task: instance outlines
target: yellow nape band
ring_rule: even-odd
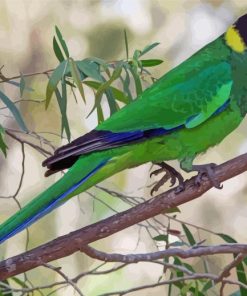
[[[225,34],[225,38],[227,45],[233,49],[235,51],[241,53],[245,51],[246,47],[246,45],[243,40],[238,31],[235,27],[231,26],[226,32]]]

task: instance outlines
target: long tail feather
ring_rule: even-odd
[[[89,158],[91,157],[86,157],[84,162],[82,162],[74,166],[57,182],[41,194],[2,224],[0,226],[0,243],[4,243],[3,242],[29,226],[39,219],[41,218],[66,201],[69,197],[73,196],[76,190],[84,184],[102,168],[107,162],[107,160],[94,160]],[[88,166],[92,169],[87,169]]]

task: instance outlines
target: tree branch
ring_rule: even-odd
[[[199,187],[194,185],[195,177],[185,182],[185,190],[177,195],[174,188],[134,207],[76,231],[64,236],[62,236],[50,242],[24,253],[0,262],[0,281],[13,276],[42,265],[46,263],[72,254],[83,249],[84,246],[90,243],[109,236],[113,234],[154,216],[165,212],[165,211],[200,197],[204,193],[213,187],[207,176]],[[215,168],[215,181],[222,182],[240,174],[247,170],[247,153],[235,158],[220,165]],[[241,249],[240,253],[245,253],[246,249]]]
[[[171,248],[161,251],[151,253],[139,254],[130,254],[126,255],[118,254],[110,254],[100,251],[88,246],[84,246],[81,251],[83,252],[92,258],[106,262],[136,263],[140,262],[151,261],[164,258],[165,257],[170,257],[177,256],[181,258],[187,258],[198,257],[206,255],[225,254],[229,253],[234,254],[239,254],[233,262],[228,266],[224,270],[221,275],[220,279],[229,275],[230,270],[241,262],[247,253],[247,244],[229,243],[230,244],[225,244],[209,246],[195,246],[191,248],[186,250],[178,248]]]

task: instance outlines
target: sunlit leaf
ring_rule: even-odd
[[[182,226],[188,241],[190,244],[192,246],[196,244],[196,242],[193,236],[188,227],[184,224],[182,224]]]
[[[13,102],[1,91],[0,92],[0,98],[10,111],[13,115],[20,128],[24,131],[27,132],[28,130],[25,124],[19,111]]]
[[[59,64],[58,66],[53,72],[48,82],[46,92],[46,109],[49,105],[50,101],[53,94],[56,89],[59,82],[62,78],[64,76],[69,73],[68,61],[66,60]]]
[[[70,70],[74,81],[85,103],[86,103],[86,100],[82,84],[81,82],[79,70],[78,71],[77,65],[72,58],[69,58]]]
[[[60,31],[56,25],[55,28],[56,34],[61,45],[67,58],[69,58],[69,52],[66,44]]]
[[[53,37],[53,49],[56,56],[59,61],[61,62],[65,60],[62,52],[57,42],[55,37]]]
[[[161,43],[155,42],[157,43],[154,43],[150,45],[148,45],[145,47],[144,48],[141,52],[140,55],[141,56],[145,54],[160,44]]]

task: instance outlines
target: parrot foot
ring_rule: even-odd
[[[178,180],[179,185],[176,189],[176,193],[178,193],[184,190],[184,179],[182,175],[175,169],[166,163],[164,162],[160,162],[162,163],[157,163],[158,166],[160,166],[160,168],[154,171],[150,174],[150,177],[154,175],[158,175],[161,173],[165,173],[165,174],[154,186],[151,191],[151,195],[152,195],[157,191],[158,191],[160,187],[164,185],[169,179],[171,183],[170,187],[174,186],[177,180]]]
[[[224,188],[222,187],[224,186],[219,183],[221,182],[216,181],[215,178],[214,167],[215,169],[216,165],[215,163],[208,163],[210,164],[200,165],[193,165],[192,168],[193,171],[197,171],[198,173],[198,174],[195,179],[195,184],[198,186],[200,186],[202,182],[203,176],[207,176],[215,188],[220,189]]]

